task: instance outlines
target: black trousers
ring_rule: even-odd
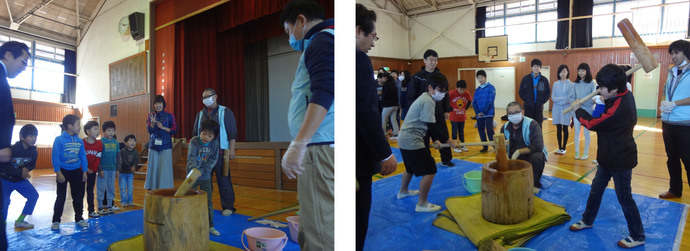
[[[527,154],[527,155],[523,154],[518,157],[518,159],[523,160],[530,162],[532,166],[533,176],[533,184],[535,188],[542,188],[542,185],[540,181],[545,165],[546,160],[543,152],[538,152],[534,153]]]
[[[534,120],[539,124],[541,130],[542,127],[543,119],[543,107],[540,109],[535,108],[531,108],[525,107],[524,111],[525,111],[524,115]]]
[[[87,203],[88,207],[87,208],[89,213],[95,212],[94,193],[94,189],[96,182],[96,177],[97,173],[95,172],[91,174],[87,174],[86,193],[87,199]]]
[[[359,251],[363,250],[365,240],[367,233],[371,206],[372,196],[372,179],[371,176],[361,177],[356,179],[359,185],[359,189],[356,193],[356,250]]]
[[[85,185],[82,179],[83,171],[79,168],[74,170],[70,170],[60,169],[66,181],[62,183],[57,183],[57,196],[54,208],[54,213],[52,222],[60,222],[64,207],[66,196],[67,185],[69,182],[71,193],[72,203],[75,213],[75,222],[83,221],[83,199],[85,191]]]
[[[686,146],[689,141],[690,143],[690,126],[684,126],[674,125],[666,123],[662,123],[662,132],[667,158],[667,167],[670,177],[670,187],[669,191],[674,195],[681,196],[683,188],[682,178],[681,161],[683,162],[688,177],[687,177],[690,182],[690,147]]]

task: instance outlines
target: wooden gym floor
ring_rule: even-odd
[[[236,213],[251,216],[257,216],[266,214],[270,212],[298,205],[296,192],[234,185]],[[36,228],[49,227],[52,223],[53,208],[56,196],[56,175],[52,169],[39,169],[32,172],[31,182],[37,189],[39,196],[33,215],[26,217],[26,221],[34,224]],[[144,187],[144,180],[134,179],[133,185],[134,189],[133,195],[135,206],[122,208],[119,200],[119,179],[116,183],[116,190],[114,204],[121,208],[120,212],[143,209],[144,198],[147,191]],[[25,200],[18,192],[13,192],[11,196],[12,201],[8,210],[7,227],[7,233],[26,230],[14,227],[13,223],[21,213]],[[68,189],[66,202],[62,219],[62,223],[74,222],[74,212],[71,197]],[[222,211],[217,185],[214,176],[213,181],[213,208]],[[286,217],[295,215],[295,211],[265,218],[269,219],[284,222]],[[86,199],[84,197],[84,219],[88,219]],[[183,180],[175,180],[175,188],[179,187]]]
[[[662,123],[659,119],[638,117],[638,122],[633,135],[637,144],[638,154],[638,166],[633,170],[632,189],[634,193],[656,198],[659,194],[668,190],[669,186],[669,176],[666,166],[666,156],[661,128]],[[545,145],[549,153],[548,159],[543,174],[564,179],[578,181],[582,183],[590,184],[595,175],[596,164],[591,163],[596,158],[597,142],[596,132],[591,132],[591,142],[588,160],[574,160],[574,130],[569,127],[569,136],[566,155],[554,155],[554,151],[558,149],[558,142],[556,136],[556,128],[552,123],[552,119],[543,121],[543,132]],[[458,153],[453,151],[453,158],[482,163],[486,163],[496,158],[492,150],[486,153],[479,153],[480,147],[468,147],[470,151]],[[478,131],[474,126],[476,120],[468,118],[464,126],[465,142],[480,142]],[[690,250],[690,221],[686,220],[680,247],[680,250]],[[680,198],[669,200],[681,203],[690,203],[690,189],[687,185],[685,170],[683,170],[683,175],[685,195]],[[505,122],[500,120],[500,116],[505,115],[505,109],[496,109],[496,115],[494,119],[497,123],[496,133],[500,132],[500,128]],[[437,162],[441,162],[439,151],[431,149],[432,154]],[[402,173],[405,167],[403,163],[399,163],[395,175]],[[584,136],[580,134],[580,154],[584,149]],[[397,141],[389,140],[392,147],[398,147]],[[543,116],[551,118],[551,111],[545,111]],[[376,174],[375,180],[385,178]],[[474,111],[470,110],[467,115],[475,115]],[[612,180],[607,187],[614,188]],[[581,216],[573,214],[574,219]],[[451,127],[447,120],[449,131]]]

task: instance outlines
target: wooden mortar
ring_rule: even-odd
[[[492,161],[485,164],[482,169],[482,181],[481,185],[482,189],[481,195],[482,211],[483,218],[490,222],[498,224],[515,224],[523,222],[531,218],[534,214],[533,191],[533,178],[532,167],[529,162],[521,160],[508,160],[508,170],[503,172],[497,170],[498,161]]]
[[[207,197],[205,191],[193,190],[189,191],[183,196],[175,197],[176,189],[159,189],[149,191],[145,196],[144,209],[144,229],[143,233],[144,241],[144,250],[180,250],[184,251],[191,250],[209,250],[209,229]]]

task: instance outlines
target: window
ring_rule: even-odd
[[[613,15],[602,15],[603,14],[609,14],[613,13],[613,4],[601,4],[599,5],[594,5],[593,10],[593,14],[594,16],[592,20],[593,23],[592,28],[592,34],[593,38],[604,37],[611,37],[613,30]],[[600,15],[602,16],[596,16]]]
[[[0,44],[9,41],[18,41],[27,44],[31,53],[26,70],[13,79],[7,79],[11,88],[31,93],[30,97],[34,100],[41,100],[54,102],[57,97],[64,92],[64,70],[65,50],[57,48],[51,45],[43,44],[39,42],[25,40],[9,36],[0,35]]]
[[[546,12],[537,14],[537,21],[540,21],[537,24],[537,41],[543,42],[550,41],[555,41],[557,38],[557,23],[555,20],[557,20],[557,11]],[[541,22],[543,21],[547,21],[549,22]],[[549,20],[554,20],[550,21]]]
[[[534,21],[535,15],[522,15],[518,16],[506,18],[506,24],[520,24],[518,25],[512,25],[506,27],[506,32],[508,36],[508,45],[517,44],[533,42],[535,41],[535,35],[536,31]]]

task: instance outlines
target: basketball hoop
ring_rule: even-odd
[[[486,63],[490,63],[491,61],[494,57],[494,55],[484,54],[480,54],[483,56],[485,64]]]

